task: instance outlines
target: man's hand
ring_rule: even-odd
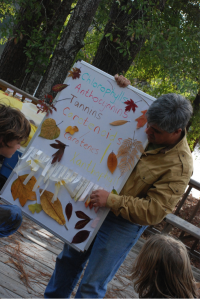
[[[117,73],[114,77],[117,83],[120,87],[126,87],[132,83],[128,80],[128,79],[121,75],[119,76]]]
[[[108,196],[110,193],[104,190],[96,190],[92,192],[90,196],[91,200],[91,204],[92,203],[94,207],[105,207],[106,205],[107,200]]]

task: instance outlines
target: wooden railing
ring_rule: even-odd
[[[7,88],[12,88],[10,89],[14,90],[15,93],[20,93],[23,97],[23,99],[27,98],[31,99],[34,104],[37,104],[38,103],[38,99],[35,97],[16,87],[12,85],[1,79],[0,80],[0,86],[4,92]]]
[[[200,191],[200,183],[192,179],[191,178],[187,189],[177,207],[174,213],[175,214],[170,214],[164,219],[166,222],[165,226],[161,232],[154,227],[155,226],[149,226],[151,227],[147,228],[147,232],[152,233],[169,233],[172,229],[173,226],[175,226],[182,230],[178,238],[182,241],[194,241],[194,242],[190,248],[186,246],[190,251],[190,253],[200,258],[200,253],[195,250],[200,240],[200,229],[195,226],[191,224],[190,224],[193,219],[197,213],[200,207],[200,198],[197,203],[193,208],[193,210],[187,221],[183,220],[179,217],[177,216],[179,212],[184,204],[188,196],[192,189],[193,188],[198,189],[196,190]],[[185,233],[190,234],[186,236],[185,237]]]

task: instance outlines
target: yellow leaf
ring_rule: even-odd
[[[14,200],[15,200],[19,197],[19,201],[22,207],[26,204],[27,200],[31,200],[33,201],[37,200],[36,193],[33,191],[32,190],[36,182],[36,178],[34,176],[32,177],[31,178],[25,186],[23,183],[23,182],[26,178],[29,175],[27,174],[20,176],[12,183],[11,188],[11,192]]]
[[[60,134],[60,130],[59,128],[56,124],[55,120],[51,118],[48,118],[47,120],[46,118],[41,127],[41,132],[39,136],[44,138],[47,139],[52,140],[57,138],[57,136],[58,138]]]
[[[119,120],[115,121],[109,124],[115,126],[119,126],[124,124],[130,121],[122,120]]]
[[[35,212],[38,213],[42,211],[42,207],[41,204],[35,203],[36,204],[28,205],[29,210],[34,214]]]
[[[73,126],[72,128],[72,126],[68,126],[65,131],[66,133],[70,133],[72,135],[76,132],[80,131],[79,130],[77,126]]]
[[[40,202],[45,213],[55,220],[56,221],[61,225],[65,225],[66,221],[64,216],[63,213],[62,206],[60,201],[57,197],[57,199],[53,204],[51,201],[53,197],[53,193],[49,191],[45,190],[41,196],[40,198]],[[40,194],[42,191],[42,189],[40,189]]]
[[[113,188],[114,189],[110,192],[113,194],[118,195],[117,191]]]
[[[116,155],[112,152],[108,157],[107,161],[107,165],[109,169],[111,172],[112,173],[114,172],[117,166],[117,164],[118,164]]]

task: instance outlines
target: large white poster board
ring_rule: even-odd
[[[122,175],[119,167],[117,167],[113,174],[108,170],[107,161],[108,157],[112,151],[117,155],[118,151],[124,140],[128,139],[140,141],[145,149],[147,142],[147,138],[145,132],[146,124],[138,129],[136,119],[141,116],[143,111],[148,109],[154,98],[130,86],[126,88],[120,88],[116,83],[113,77],[88,64],[83,61],[79,61],[73,67],[72,72],[76,66],[79,70],[80,77],[68,76],[65,81],[69,86],[58,93],[56,100],[56,110],[46,118],[53,118],[60,129],[60,136],[55,139],[68,145],[60,162],[56,166],[62,166],[78,175],[87,179],[87,183],[91,182],[110,192],[114,187],[119,193],[128,178],[133,168],[132,167]],[[47,229],[66,242],[70,244],[75,248],[82,251],[88,248],[106,216],[108,212],[108,208],[101,208],[97,211],[92,208],[84,206],[87,196],[76,201],[72,198],[66,188],[62,184],[59,190],[58,197],[61,203],[63,212],[68,230],[50,217],[44,211],[32,214],[27,206],[35,203],[28,200],[22,208],[18,199],[14,200],[11,191],[12,183],[18,178],[17,174],[13,172],[3,190],[3,197],[9,203],[18,205],[27,216]],[[41,128],[39,127],[28,149],[30,152],[30,147],[41,154],[41,152],[50,157],[57,151],[49,145],[56,141],[54,140],[49,140],[39,136]],[[84,228],[76,229],[75,226],[77,222],[83,220],[77,217],[77,211],[82,211],[91,219]],[[71,244],[73,237],[79,232],[87,229],[89,235],[85,241],[77,244]],[[47,190],[55,194],[57,181],[50,180],[48,185]],[[72,215],[68,221],[65,211],[67,203],[72,203]],[[125,111],[126,106],[125,102],[133,100],[136,106],[132,111]],[[77,126],[79,131],[72,134],[64,132],[68,126]],[[18,171],[18,175],[30,174],[32,168],[30,167]],[[116,126],[109,124],[118,120],[127,121],[125,124]],[[43,168],[39,167],[34,176],[38,180],[41,176]],[[19,161],[18,169],[27,160],[28,155],[23,159]],[[53,175],[57,178],[64,168],[61,167],[56,174],[54,169]],[[40,193],[39,188],[36,191],[38,205],[40,202]],[[138,151],[134,162],[135,166],[141,153]],[[45,184],[42,179],[39,184],[41,189],[45,188]],[[121,158],[117,158],[119,163]],[[50,163],[46,161],[44,165]]]

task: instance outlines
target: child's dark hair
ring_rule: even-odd
[[[2,141],[6,146],[8,142],[15,140],[25,141],[27,140],[31,130],[31,127],[29,122],[21,111],[12,107],[1,104],[0,105],[0,138],[1,140],[0,147],[2,147]]]
[[[160,234],[152,236],[149,240],[146,241],[134,263],[133,272],[131,276],[134,281],[135,290],[139,295],[140,298],[195,298],[196,294],[195,279],[194,279],[188,255],[186,248],[182,242],[167,235]]]

